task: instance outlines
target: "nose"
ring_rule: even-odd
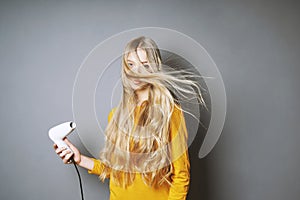
[[[140,73],[141,71],[141,67],[138,65],[136,65],[132,67],[131,70],[135,73]]]

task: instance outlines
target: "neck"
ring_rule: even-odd
[[[138,90],[135,91],[135,92],[137,99],[137,105],[141,105],[142,102],[148,100],[149,92],[149,87],[145,87],[145,88]]]

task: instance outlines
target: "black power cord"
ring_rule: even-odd
[[[74,162],[74,158],[72,156],[71,161],[75,167],[79,180],[80,189],[81,195],[81,199],[84,200],[83,190],[81,178],[80,174],[75,161]]]

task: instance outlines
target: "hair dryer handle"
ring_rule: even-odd
[[[65,148],[71,151],[72,152],[73,152],[67,144],[62,140],[58,140],[54,142],[56,143],[55,144],[60,148],[64,147]]]

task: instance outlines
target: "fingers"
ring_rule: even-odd
[[[71,162],[69,162],[72,157],[73,157],[74,153],[72,152],[68,149],[64,147],[59,147],[58,149],[57,145],[55,151],[58,156],[62,159],[65,164],[69,164]]]
[[[61,153],[67,148],[63,147],[58,148],[57,146],[55,150],[56,154],[60,155],[59,154]]]
[[[73,158],[73,153],[69,151],[71,153],[66,154],[63,159],[63,161],[65,164],[69,164],[72,163],[71,160],[72,156]]]
[[[65,149],[63,150],[59,153],[59,155],[62,159],[63,158],[68,154],[73,153],[69,150],[67,149]]]
[[[63,139],[63,141],[71,148],[69,149],[62,147],[58,147],[55,143],[53,146],[57,155],[62,159],[65,164],[69,164],[72,162],[69,162],[72,157],[74,158],[75,162],[75,163],[79,163],[81,158],[81,155],[78,149],[66,138]]]

